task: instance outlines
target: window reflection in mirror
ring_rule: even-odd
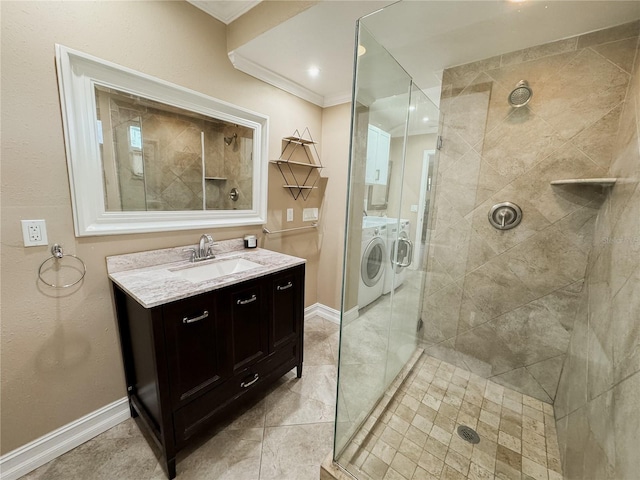
[[[138,211],[184,211],[248,209],[252,208],[253,150],[253,130],[248,128],[102,86],[95,86],[100,149],[104,174],[105,206],[107,212]],[[234,202],[228,194],[235,187],[240,193]]]

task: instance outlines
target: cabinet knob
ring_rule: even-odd
[[[185,317],[183,319],[183,324],[188,324],[196,322],[204,319],[208,317],[209,313],[209,312],[205,310],[202,315],[195,317],[191,318]]]
[[[257,297],[254,293],[249,299],[241,300],[237,300],[237,304],[240,305],[245,305],[253,302],[257,300]]]
[[[292,287],[293,285],[291,281],[290,281],[285,285],[283,286],[279,285],[277,286],[277,290],[280,291],[288,289]]]

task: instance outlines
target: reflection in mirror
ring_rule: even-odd
[[[104,174],[105,200],[106,211],[138,211],[223,210],[251,208],[253,168],[252,158],[253,144],[253,130],[248,128],[102,86],[96,85],[96,112],[99,127],[100,149]],[[228,194],[235,187],[239,192],[237,200],[233,201]]]
[[[365,210],[386,210],[388,206],[388,200],[390,184],[392,176],[392,161],[388,161],[388,174],[386,184],[382,185],[376,184],[367,186],[367,201]]]

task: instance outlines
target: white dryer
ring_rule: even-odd
[[[361,260],[359,280],[358,303],[359,309],[368,305],[380,297],[383,289],[387,254],[386,243],[387,238],[386,225],[375,225],[377,226],[363,227],[362,236]]]
[[[389,293],[404,282],[406,275],[406,271],[413,259],[413,244],[410,239],[410,221],[406,219],[401,219],[387,218],[387,246],[388,252],[386,260],[385,276],[383,288],[383,294]]]

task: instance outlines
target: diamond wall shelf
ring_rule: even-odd
[[[320,171],[323,167],[316,148],[316,144],[307,126],[301,134],[297,129],[292,136],[283,138],[283,147],[279,159],[269,161],[276,165],[284,181],[283,188],[287,188],[296,201],[300,196],[306,201],[312,191],[317,188],[316,184],[320,178]]]

